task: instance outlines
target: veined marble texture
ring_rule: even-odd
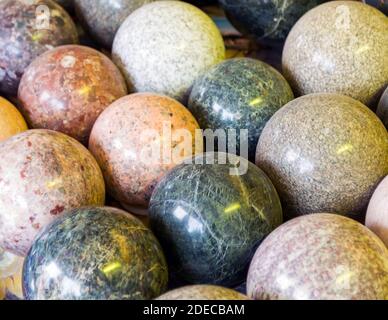
[[[282,75],[272,67],[261,61],[247,58],[237,58],[225,61],[213,67],[195,82],[189,100],[188,107],[198,121],[201,128],[214,130],[222,129],[226,132],[230,129],[236,130],[236,147],[237,155],[240,155],[241,139],[241,130],[248,130],[248,141],[242,141],[248,145],[248,158],[254,163],[257,144],[262,131],[273,114],[295,97],[289,85]]]
[[[102,173],[95,160],[85,147],[75,140],[61,133],[45,130],[30,130],[15,136],[0,144],[0,247],[21,256],[26,255],[35,237],[41,229],[61,215],[67,210],[88,205],[103,205],[105,200],[105,188]]]
[[[134,92],[153,92],[167,95],[182,102],[186,101],[190,89],[197,77],[201,76],[212,66],[222,61],[225,57],[225,49],[223,39],[220,32],[211,18],[199,9],[187,3],[176,1],[158,1],[143,6],[130,15],[121,26],[115,38],[112,51],[113,59],[125,75],[129,86]]]
[[[228,17],[236,28],[243,33],[253,36],[260,39],[273,40],[284,40],[291,29],[301,16],[312,8],[327,1],[317,0],[241,0],[220,0],[220,4],[224,9]]]
[[[272,117],[265,128],[258,143],[256,161],[257,165],[267,173],[278,191],[284,205],[285,215],[292,217],[319,212],[338,213],[360,218],[365,211],[373,192],[382,179],[388,174],[388,133],[379,119],[371,110],[358,101],[343,95],[322,93],[308,95],[294,100],[285,106]]]
[[[276,191],[268,177],[258,168],[248,161],[236,156],[230,155],[224,165],[220,154],[207,153],[195,157],[192,164],[182,164],[173,170],[158,184],[151,198],[149,209],[151,227],[160,241],[166,253],[172,277],[194,284],[211,284],[232,287],[242,283],[245,279],[247,268],[256,249],[263,239],[283,221],[281,205]],[[240,176],[230,174],[230,170],[234,168],[244,162],[248,167],[247,173]],[[210,161],[214,158],[214,165]]]
[[[222,287],[209,285],[194,285],[192,286],[187,286],[170,291],[157,298],[157,300],[202,300],[204,301],[209,300],[213,301],[218,300],[248,300],[248,297],[234,290]]]
[[[20,80],[25,70],[32,61],[41,54],[60,45],[78,43],[78,36],[76,28],[72,20],[65,10],[54,2],[50,0],[2,0],[0,3],[0,93],[6,94],[12,96],[16,96]],[[47,12],[43,10],[38,19],[37,14],[37,7],[44,6],[49,9]]]
[[[292,220],[281,226],[265,239],[253,258],[248,275],[248,297],[259,300],[388,300],[388,250],[377,236],[361,224],[351,219],[337,215],[327,214],[314,214]]]
[[[290,33],[285,44],[283,54],[283,73],[293,87],[295,94],[300,95],[325,92],[345,94],[369,106],[374,108],[383,88],[388,84],[388,19],[383,13],[372,7],[356,1],[331,1],[311,10],[299,20]]]
[[[152,299],[165,292],[167,285],[167,267],[163,253],[157,240],[149,229],[145,227],[141,221],[126,212],[117,209],[105,207],[87,207],[73,210],[58,219],[44,230],[36,239],[25,261],[23,277],[23,285],[26,299],[33,300],[133,300]]]

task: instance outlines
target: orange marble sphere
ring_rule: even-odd
[[[96,122],[91,134],[89,149],[95,157],[103,171],[109,193],[124,206],[129,210],[135,213],[144,213],[143,209],[147,207],[152,193],[156,185],[167,172],[188,157],[203,151],[203,139],[197,137],[199,126],[196,120],[184,106],[174,99],[161,95],[146,93],[140,93],[127,96],[118,100],[105,110]],[[135,212],[137,209],[143,212]]]
[[[12,136],[27,130],[27,125],[24,119],[19,111],[9,102],[5,98],[0,97],[0,142],[5,140]]]

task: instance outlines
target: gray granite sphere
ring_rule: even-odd
[[[116,35],[113,45],[113,59],[123,72],[131,89],[137,92],[153,92],[167,95],[182,102],[187,99],[188,91],[196,79],[211,67],[225,59],[225,49],[222,37],[214,22],[204,13],[199,9],[187,3],[176,1],[158,1],[143,6],[130,15],[122,25]]]
[[[108,48],[112,46],[114,38],[118,29],[127,17],[134,11],[143,5],[149,3],[156,1],[154,0],[114,0],[116,1],[108,0],[74,0],[77,15],[91,36],[95,39],[102,45]]]
[[[264,126],[274,113],[294,98],[293,93],[289,85],[282,75],[272,67],[261,61],[247,58],[238,58],[224,61],[211,69],[196,81],[190,95],[188,107],[199,123],[201,128],[215,130],[222,129],[226,132],[231,129],[236,130],[236,150],[238,155],[243,155],[239,152],[244,144],[248,149],[249,160],[254,161],[257,143]],[[241,141],[242,135],[240,130],[248,130],[248,141]]]
[[[378,184],[388,173],[388,133],[379,119],[371,110],[361,103],[349,97],[336,94],[311,94],[292,101],[275,114],[268,123],[263,132],[258,144],[256,159],[256,164],[268,174],[278,191],[285,207],[285,214],[290,217],[318,212],[324,212],[335,213],[357,217],[364,212],[374,190]]]
[[[388,18],[375,8],[357,1],[331,1],[315,8],[308,12],[299,20],[290,33],[286,41],[283,53],[283,68],[284,74],[292,86],[296,94],[301,95],[324,92],[345,94],[356,99],[369,106],[375,107],[376,100],[383,87],[388,84]]]
[[[165,250],[173,278],[193,284],[211,284],[232,287],[243,282],[254,251],[263,239],[273,230],[282,223],[282,211],[277,192],[265,173],[251,163],[237,156],[218,153],[207,153],[193,158],[191,163],[186,163],[175,168],[158,184],[151,198],[149,209],[151,227]],[[234,175],[236,167],[240,167],[242,175]]]

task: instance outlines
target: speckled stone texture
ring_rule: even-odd
[[[195,285],[193,286],[188,286],[173,290],[168,292],[156,299],[159,300],[171,300],[169,301],[178,300],[209,300],[213,301],[220,300],[249,300],[248,297],[234,290],[222,287],[209,285]]]
[[[186,158],[203,151],[202,140],[198,138],[196,143],[196,131],[199,127],[195,119],[185,107],[178,102],[166,96],[144,93],[140,93],[127,96],[113,103],[101,116],[97,121],[93,129],[90,140],[89,148],[103,170],[109,193],[116,199],[126,205],[147,208],[154,187],[160,179],[171,169],[182,162]],[[180,133],[183,129],[189,136],[183,141]]]
[[[5,299],[7,296],[12,295],[20,299],[23,299],[22,287],[21,278],[22,270],[24,259],[7,252],[0,248],[0,300]]]
[[[381,11],[387,15],[388,15],[388,1],[386,0],[363,0],[364,3],[368,4],[377,8]]]
[[[368,108],[359,102],[349,97],[335,94],[312,94],[294,100],[278,111],[268,123],[262,134],[258,145],[256,162],[269,176],[275,185],[285,206],[286,215],[290,217],[319,212],[325,212],[343,214],[358,217],[363,213],[377,184],[388,174],[388,133],[376,115]]]
[[[256,38],[270,40],[284,40],[293,26],[304,13],[316,6],[327,1],[317,0],[256,0],[220,0],[220,4],[224,9],[228,17],[236,28],[245,34],[254,36]]]
[[[380,184],[374,193],[368,207],[366,218],[366,226],[369,228],[382,239],[386,246],[388,247],[388,177],[386,177]]]
[[[0,6],[0,93],[16,96],[20,79],[28,65],[37,57],[44,52],[60,45],[78,43],[78,37],[76,27],[68,14],[59,6],[51,0],[33,0],[29,1],[21,0],[1,0]],[[49,24],[45,25],[47,15],[39,14],[37,19],[37,8],[43,5],[49,9],[50,17]]]
[[[378,116],[384,124],[387,129],[388,127],[388,86],[382,96],[376,112]]]
[[[0,97],[0,142],[5,140],[12,136],[27,130],[27,125],[24,119],[18,110],[9,102],[5,99]]]
[[[204,13],[199,9],[187,3],[175,1],[158,1],[141,7],[128,17],[120,28],[115,38],[113,46],[113,58],[117,65],[121,68],[127,79],[129,85],[135,92],[154,92],[168,95],[184,103],[189,93],[188,91],[196,79],[211,67],[225,59],[225,49],[222,37],[214,22]]]
[[[268,237],[264,241],[257,251],[250,266],[248,277],[248,296],[254,299],[283,300],[388,300],[388,250],[376,235],[360,224],[348,218],[329,214],[315,214],[295,219],[281,226]]]
[[[88,205],[104,205],[105,191],[103,177],[95,160],[87,150],[75,140],[58,132],[43,130],[31,130],[13,137],[0,144],[0,246],[12,252],[21,256],[25,255],[30,247],[34,238],[40,229],[52,221],[66,210]]]
[[[23,286],[26,299],[33,300],[131,300],[152,299],[163,293],[167,288],[168,275],[166,262],[163,253],[157,240],[149,229],[144,226],[142,222],[126,212],[112,208],[100,208],[88,207],[74,210],[58,219],[48,227],[38,236],[25,261],[23,276]]]
[[[331,1],[311,10],[299,20],[288,36],[283,53],[283,68],[284,74],[298,95],[323,92],[340,93],[350,96],[370,106],[375,106],[376,99],[381,90],[388,82],[388,18],[376,9],[360,2],[352,1]]]
[[[47,129],[63,132],[85,144],[87,144],[91,130],[98,116],[113,102],[127,94],[125,80],[116,66],[103,54],[93,49],[82,46],[70,45],[56,48],[38,57],[27,69],[20,83],[18,98],[21,102],[21,109],[31,127]]]
[[[263,62],[247,58],[236,58],[224,62],[214,67],[195,82],[190,97],[188,107],[198,121],[201,128],[214,130],[221,129],[225,130],[234,129],[237,134],[236,146],[237,154],[240,155],[240,146],[248,144],[249,159],[254,162],[257,144],[261,133],[265,125],[274,113],[294,98],[292,91],[287,82],[279,72]],[[249,129],[248,141],[241,141],[240,130]]]
[[[192,164],[183,164],[174,169],[159,183],[152,196],[149,209],[151,226],[165,250],[173,277],[194,284],[211,284],[232,287],[244,282],[248,266],[255,250],[262,240],[273,230],[282,223],[282,210],[277,192],[268,178],[261,170],[242,158],[231,155],[223,162],[225,154],[206,153],[195,158]],[[239,166],[238,162],[247,166],[247,173],[240,176],[231,174],[230,170]]]
[[[102,45],[108,48],[112,46],[114,38],[118,29],[127,17],[134,11],[143,5],[156,1],[154,0],[75,0],[75,6],[77,15],[82,22],[82,23],[91,35]]]

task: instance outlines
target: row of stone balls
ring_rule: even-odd
[[[265,132],[262,139],[265,150],[272,147],[287,151],[286,157],[281,157],[286,163],[277,163],[278,158],[260,164],[260,141],[258,151],[258,163],[264,170],[266,163],[273,162],[273,167],[265,169],[271,177],[283,199],[287,199],[290,209],[286,211],[295,214],[292,209],[302,208],[298,214],[326,211],[347,214],[359,213],[367,203],[375,185],[386,174],[387,142],[387,133],[374,114],[359,102],[343,96],[318,94],[296,100],[291,104],[300,106],[297,108],[285,107],[268,124],[268,132],[275,130],[279,134],[268,134],[267,138],[277,137],[281,140],[269,146],[265,144]],[[4,205],[4,214],[0,215],[4,226],[4,234],[8,235],[5,241],[4,247],[25,254],[38,230],[69,208],[85,205],[102,205],[104,201],[104,182],[97,166],[89,153],[73,140],[59,133],[44,131],[30,131],[9,140],[2,145],[4,156],[0,172],[6,173],[2,181]],[[101,149],[104,157],[99,159],[104,172],[110,193],[126,205],[142,205],[148,201],[155,184],[150,183],[147,192],[127,180],[132,176],[110,168],[117,168],[126,160],[130,159],[130,152],[122,159],[116,159],[126,151],[121,142],[129,139],[121,139],[122,130],[129,126],[124,124],[129,118],[130,124],[135,124],[136,131],[139,123],[149,127],[148,121],[152,121],[154,126],[160,125],[162,119],[176,115],[178,120],[171,121],[181,123],[182,127],[197,127],[194,119],[182,105],[171,99],[153,94],[141,94],[127,97],[115,103],[116,108],[110,107],[96,123],[97,133],[100,126],[102,141],[105,134],[110,135],[112,129],[118,129],[116,139],[109,137],[107,145],[96,143],[95,154],[97,159]],[[235,199],[215,208],[224,211],[219,224],[212,224],[220,227],[219,237],[214,237],[214,233],[209,232],[216,241],[215,246],[211,247],[208,255],[201,251],[199,256],[203,256],[207,263],[200,265],[207,270],[212,269],[215,258],[219,262],[219,268],[216,268],[212,279],[204,281],[209,283],[215,281],[221,284],[232,285],[243,280],[243,270],[250,260],[241,258],[253,249],[278,223],[267,225],[263,222],[269,219],[257,219],[258,212],[261,218],[265,210],[258,206],[250,206],[254,201],[244,193],[248,187],[232,191],[226,190],[225,194],[239,196],[242,200]],[[356,249],[355,260],[351,260],[357,267],[351,270],[340,268],[335,273],[322,275],[317,263],[306,259],[305,263],[317,269],[317,278],[326,277],[334,280],[333,287],[316,290],[310,295],[308,289],[304,297],[325,298],[333,291],[336,297],[350,297],[379,298],[386,297],[386,282],[384,262],[386,258],[386,249],[374,236],[352,220],[353,225],[357,232],[350,231],[358,236],[366,231],[367,245],[361,239],[362,245]],[[263,233],[254,237],[250,233],[240,229],[232,233],[240,242],[221,238],[227,235],[226,230],[237,223],[232,218],[226,225],[224,220],[231,217],[239,220],[243,216],[245,224],[241,223],[236,227],[247,225],[252,214],[256,223],[263,227]],[[271,281],[260,293],[261,297],[273,297],[267,293],[271,291],[270,286],[280,282],[280,286],[292,291],[289,297],[301,297],[297,284],[290,285],[295,280],[287,282],[292,276],[279,274],[280,281]],[[182,229],[189,235],[201,230],[200,224],[190,215],[185,216],[181,214],[182,221],[186,222],[187,228]],[[151,178],[157,181],[153,167],[148,166],[144,170],[141,179],[133,179],[137,182]],[[221,251],[215,251],[224,242],[229,250],[238,248],[238,263],[234,264],[227,260],[220,259],[220,254],[229,260],[236,255],[236,250],[229,251],[221,247]],[[70,54],[60,59],[65,69],[73,66],[75,55]],[[220,195],[227,200],[231,200],[219,191],[223,190],[217,187],[213,193],[211,189],[202,193],[214,195],[213,202],[217,202]],[[181,243],[177,252],[171,252],[173,256],[185,253],[186,245],[195,242],[191,240]],[[167,231],[167,244],[165,252],[169,256],[171,242],[176,234]],[[374,281],[366,283],[355,276],[358,272],[365,273]],[[94,89],[87,86],[76,86],[80,94],[87,94]],[[178,180],[178,191],[183,188],[185,196],[196,189],[186,185],[188,189],[184,189]],[[309,157],[301,156],[306,141],[308,142]],[[338,250],[342,253],[349,252],[350,244],[346,242],[343,247]],[[32,267],[33,272],[25,276],[31,281],[35,279],[43,280],[39,277],[34,278],[36,274]],[[275,213],[279,211],[269,207],[269,217],[275,220]],[[32,216],[26,217],[24,209],[30,205]],[[252,107],[261,105],[259,99],[250,100]],[[216,185],[218,180],[203,183],[202,187]],[[248,208],[240,209],[243,199],[248,199]],[[53,91],[49,89],[42,96],[49,100]],[[298,143],[293,150],[286,150],[294,140]],[[157,295],[150,287],[145,286],[147,294]],[[345,284],[342,292],[335,286],[337,282]],[[222,185],[227,185],[228,176],[221,176]],[[196,204],[211,203],[211,200],[203,201],[198,197]],[[123,190],[131,190],[120,196],[120,184],[124,186]],[[324,179],[324,174],[334,174],[334,179]],[[277,153],[275,150],[263,153],[276,157]],[[252,174],[257,184],[262,178],[256,174]],[[33,286],[41,291],[36,294],[40,294],[45,290],[44,286]],[[330,216],[330,224],[336,225],[333,221],[340,217]],[[163,281],[159,280],[160,292],[164,291]],[[136,144],[141,141],[132,142],[131,150],[136,150]],[[349,198],[343,199],[344,196],[348,197],[344,190],[353,192]],[[138,136],[126,132],[124,137],[133,136],[137,140]],[[335,180],[337,173],[344,173],[341,179]],[[336,235],[345,228],[338,228],[332,234]],[[85,64],[93,69],[93,61],[89,61]],[[61,107],[61,101],[56,100],[53,105]],[[374,290],[370,291],[365,286],[371,283]],[[363,296],[358,292],[373,292],[369,295]],[[364,266],[359,268],[355,261],[361,261]],[[170,192],[162,192],[167,197],[174,195]],[[319,219],[320,216],[302,218],[304,219]],[[320,261],[326,260],[326,255],[319,256]],[[260,192],[252,192],[254,197],[259,197]],[[8,212],[15,213],[13,222]],[[275,297],[287,297],[286,293],[282,293]],[[32,266],[34,261],[35,254],[31,252]],[[329,160],[324,166],[318,161]],[[195,262],[199,261],[194,247]],[[109,171],[114,173],[115,177],[109,178]],[[373,261],[369,266],[362,260]],[[167,171],[157,170],[161,176]],[[82,261],[80,254],[74,261]],[[195,268],[195,263],[191,263],[188,268]],[[105,114],[112,119],[104,121]],[[289,134],[295,128],[295,137]],[[234,186],[237,182],[232,180],[229,185]],[[254,182],[244,182],[246,184],[255,186]],[[41,77],[49,75],[54,72],[49,71]],[[208,261],[206,258],[213,254],[213,258]],[[127,285],[125,293],[131,292]],[[304,250],[311,249],[307,246],[302,246]],[[349,257],[340,257],[340,262]],[[302,284],[302,289],[311,286]],[[324,205],[330,205],[330,209],[325,209]],[[44,245],[45,251],[48,255],[47,245]],[[114,266],[103,270],[114,270]],[[250,290],[252,297],[256,297],[254,292]],[[122,102],[128,108],[120,107]],[[326,158],[325,150],[331,157]],[[312,244],[318,242],[313,237]],[[186,272],[186,277],[194,277]],[[29,297],[35,298],[33,291]],[[162,243],[164,237],[158,236]],[[268,91],[272,87],[263,87]],[[185,181],[191,181],[191,175]],[[116,298],[115,292],[110,298]],[[138,170],[134,170],[133,175],[137,174]],[[41,243],[38,239],[37,249]],[[100,289],[96,292],[107,292]],[[121,241],[117,239],[119,248]],[[275,129],[271,129],[273,122]],[[287,169],[291,163],[291,170]],[[81,279],[85,273],[81,272]],[[275,175],[270,171],[274,169]],[[332,240],[330,237],[326,244]],[[274,203],[273,198],[269,203]],[[233,84],[237,84],[235,78]],[[332,147],[331,142],[336,143]],[[314,171],[317,167],[320,171]],[[328,263],[334,263],[331,259]],[[279,271],[285,271],[282,267]],[[228,278],[232,275],[232,281]],[[305,274],[299,274],[304,278]],[[216,210],[210,212],[220,212]],[[373,255],[374,259],[368,255]]]

